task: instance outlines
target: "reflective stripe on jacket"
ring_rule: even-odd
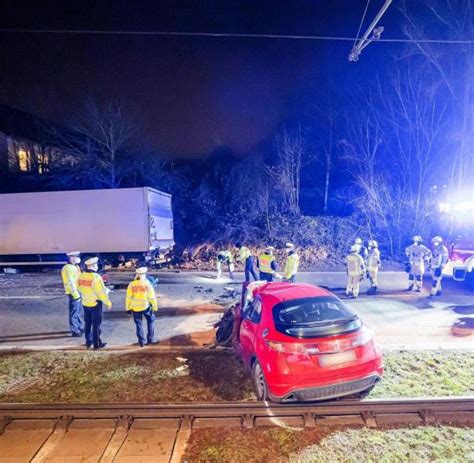
[[[138,279],[133,281],[128,285],[126,295],[126,310],[129,311],[140,312],[146,310],[151,306],[153,311],[157,311],[157,303],[154,289],[151,283],[147,280],[142,280]]]
[[[370,250],[367,258],[367,269],[371,271],[378,270],[378,267],[379,269],[381,263],[380,258],[380,252],[377,248],[373,248],[375,249]]]
[[[96,305],[98,301],[104,302],[106,306],[111,306],[111,302],[108,296],[102,277],[98,273],[90,271],[85,271],[80,274],[78,282],[78,287],[82,297],[82,304],[86,307],[92,307]]]
[[[441,245],[434,248],[432,254],[432,268],[442,268],[446,265],[449,260],[449,256],[448,249],[443,245]]]
[[[275,262],[275,258],[273,255],[267,254],[263,253],[265,254],[261,254],[258,258],[258,267],[261,272],[266,273],[272,274],[275,272],[276,266]]]
[[[404,250],[409,261],[412,266],[423,266],[425,260],[428,260],[431,256],[431,251],[427,247],[422,244],[417,245],[413,244],[409,246]]]
[[[288,279],[297,274],[299,265],[299,258],[298,254],[294,253],[290,254],[289,254],[286,262],[285,269],[285,278]]]
[[[358,276],[362,275],[365,270],[365,267],[363,259],[359,254],[350,254],[346,256],[346,261],[347,271],[349,276]]]
[[[248,247],[242,246],[239,250],[239,260],[245,263],[246,259],[251,256],[251,252]]]
[[[71,295],[75,299],[79,299],[80,295],[78,291],[78,280],[81,273],[79,266],[72,264],[68,263],[62,268],[61,272],[61,276],[64,287],[65,293],[67,295]]]

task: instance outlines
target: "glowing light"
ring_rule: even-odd
[[[17,152],[19,170],[23,172],[28,172],[30,169],[30,161],[29,154],[25,149],[21,148],[19,148]]]

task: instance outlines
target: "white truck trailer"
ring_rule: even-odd
[[[98,254],[104,257],[113,259],[119,255],[143,257],[143,254],[155,254],[168,250],[174,245],[171,195],[147,187],[135,188],[6,194],[0,195],[0,267],[15,267],[21,265],[62,264],[65,260],[65,253],[69,251],[79,251],[85,255]]]

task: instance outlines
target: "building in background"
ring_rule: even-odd
[[[50,124],[36,116],[5,105],[0,105],[0,189],[5,191],[26,176],[31,177],[38,177],[49,173],[52,166],[67,164],[74,165],[74,158],[66,153],[54,143]]]

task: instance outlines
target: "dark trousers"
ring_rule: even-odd
[[[293,283],[296,281],[296,275],[293,275],[288,279],[285,281]]]
[[[245,261],[245,281],[249,282],[251,281],[251,277],[253,277],[254,281],[257,281],[258,279],[257,273],[254,266],[254,258],[253,256],[249,256]]]
[[[260,279],[260,280],[264,281],[271,282],[274,280],[274,276],[272,273],[268,273],[260,271],[259,273]]]
[[[154,342],[154,325],[156,317],[154,313],[151,308],[145,310],[140,312],[133,312],[133,316],[136,327],[136,333],[138,340],[139,344],[143,345],[146,342],[150,343]],[[147,335],[145,340],[142,322],[143,316],[146,320],[147,324]]]
[[[102,302],[98,302],[94,307],[88,307],[84,306],[84,317],[85,327],[84,332],[87,346],[93,346],[97,348],[101,342],[102,342],[100,338],[101,334],[101,328],[103,308]]]
[[[71,334],[82,334],[83,329],[82,312],[82,304],[80,298],[76,299],[73,298],[72,295],[68,295],[69,319],[69,323]]]

